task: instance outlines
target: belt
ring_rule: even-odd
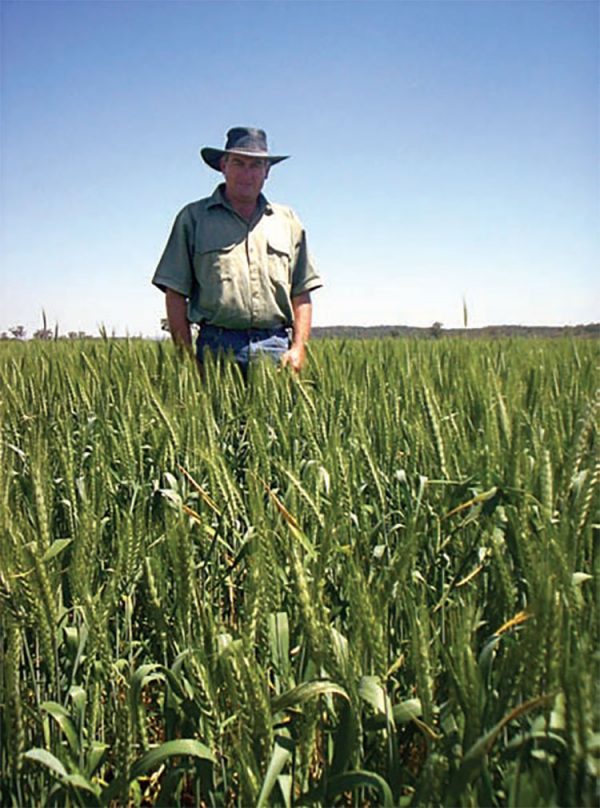
[[[272,336],[276,335],[289,336],[290,329],[284,326],[280,326],[273,328],[258,328],[236,329],[231,329],[219,326],[202,323],[200,327],[201,332],[210,333],[217,335],[226,335],[230,334],[235,335],[245,336],[249,338],[259,338]]]

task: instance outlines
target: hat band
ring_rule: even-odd
[[[248,147],[239,147],[235,146],[227,149],[226,148],[224,154],[230,153],[234,153],[247,154],[260,157],[265,157],[265,158],[269,156],[268,152],[261,149],[256,149]]]

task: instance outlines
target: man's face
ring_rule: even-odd
[[[225,178],[227,198],[233,203],[255,204],[268,175],[270,166],[266,159],[231,154],[224,156],[221,160],[221,170]]]

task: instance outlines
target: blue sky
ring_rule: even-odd
[[[358,324],[462,325],[464,296],[471,326],[506,323],[563,325],[600,321],[599,149],[599,4],[591,1],[509,0],[358,2],[201,2],[138,0],[41,2],[1,1],[1,193],[2,210],[0,331],[21,322],[30,332],[40,326],[43,308],[51,325],[96,333],[100,324],[117,333],[158,334],[164,300],[149,282],[179,208],[211,192],[221,177],[199,160],[201,145],[222,146],[229,126],[252,125],[267,129],[271,151],[293,156],[272,171],[264,191],[270,199],[293,206],[307,227],[310,248],[326,283],[314,296],[315,325]]]

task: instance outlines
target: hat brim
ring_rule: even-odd
[[[204,147],[200,150],[200,154],[204,162],[216,171],[221,171],[220,164],[221,159],[224,155],[231,154],[236,154],[241,156],[265,159],[272,165],[288,159],[289,155],[272,155],[265,152],[247,150],[233,149],[225,150],[208,147]]]

